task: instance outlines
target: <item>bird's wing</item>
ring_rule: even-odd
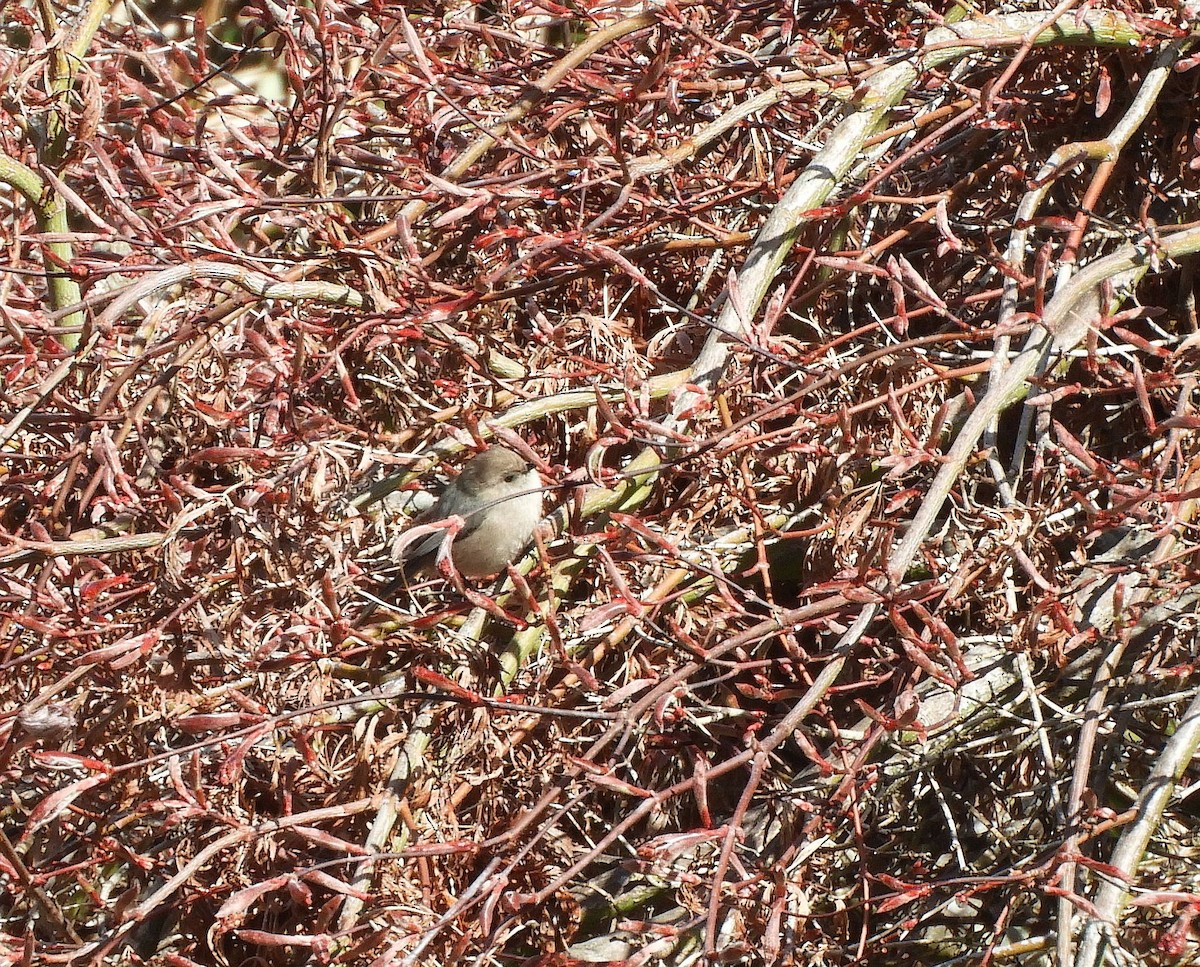
[[[464,524],[455,536],[456,541],[467,537],[481,525],[484,515],[476,512],[468,513],[465,505],[471,502],[454,487],[449,487],[435,503],[420,514],[413,520],[410,526],[416,526],[438,522],[457,515],[464,517]],[[412,561],[436,552],[447,536],[445,529],[431,534],[407,550],[404,555],[404,561]]]

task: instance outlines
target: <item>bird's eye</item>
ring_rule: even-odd
[[[519,478],[520,474],[515,471],[508,473],[505,477],[506,482],[515,482]]]

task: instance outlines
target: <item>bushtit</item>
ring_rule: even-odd
[[[465,463],[459,475],[448,484],[437,501],[412,521],[414,527],[460,517],[464,522],[452,539],[449,556],[459,573],[467,577],[485,577],[503,570],[529,543],[542,515],[541,482],[537,471],[515,452],[500,446],[494,446]],[[413,543],[404,551],[401,576],[389,584],[378,596],[386,600],[415,577],[432,570],[444,542],[451,538],[448,530],[440,529]]]

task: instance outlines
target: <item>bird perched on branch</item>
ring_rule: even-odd
[[[541,482],[537,470],[513,450],[495,446],[465,462],[459,475],[448,484],[436,502],[414,520],[406,533],[413,535],[401,552],[402,573],[378,595],[385,601],[417,577],[432,572],[444,545],[449,541],[449,555],[455,569],[465,577],[485,577],[500,572],[529,545],[542,514]],[[362,621],[373,612],[373,605],[358,620]]]

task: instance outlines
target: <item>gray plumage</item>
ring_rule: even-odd
[[[455,568],[465,577],[485,577],[502,571],[528,546],[542,515],[541,481],[537,472],[518,454],[504,447],[494,446],[465,463],[458,476],[448,484],[437,501],[412,522],[412,527],[439,522],[455,516],[463,518],[463,525],[453,538],[449,553]],[[381,591],[378,597],[387,600],[416,577],[433,571],[442,545],[448,538],[448,531],[440,529],[416,542],[403,553],[401,575]],[[375,608],[370,605],[359,621],[364,620]]]

